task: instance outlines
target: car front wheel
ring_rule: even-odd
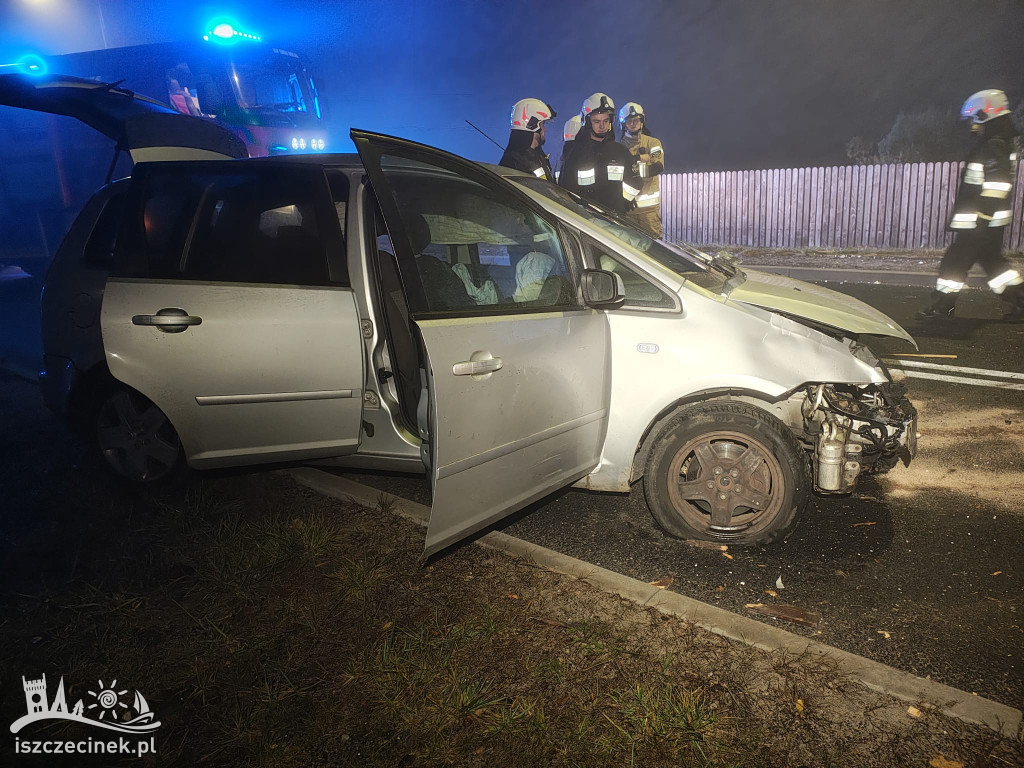
[[[746,403],[722,402],[692,406],[679,413],[661,432],[647,460],[644,482],[646,499],[653,516],[668,534],[682,538],[691,538],[744,545],[763,544],[784,538],[792,529],[809,496],[810,478],[804,451],[783,423],[763,411]]]
[[[121,477],[136,483],[149,484],[165,482],[180,473],[184,466],[184,455],[179,437],[164,413],[144,395],[125,387],[118,387],[105,396],[98,409],[96,419],[96,435],[99,451],[111,469]]]

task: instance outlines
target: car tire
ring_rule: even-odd
[[[659,434],[646,462],[644,482],[646,500],[654,519],[671,536],[743,545],[765,544],[786,538],[808,500],[811,481],[805,452],[785,424],[759,408],[743,403],[712,402],[686,408],[670,421]]]
[[[119,477],[137,484],[164,486],[177,480],[184,474],[185,466],[184,453],[179,436],[165,414],[151,401],[139,392],[124,386],[117,386],[109,390],[101,399],[95,417],[96,445],[107,466]]]

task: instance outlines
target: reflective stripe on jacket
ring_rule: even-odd
[[[664,153],[661,142],[657,139],[644,133],[634,137],[625,132],[620,143],[628,149],[633,157],[636,164],[636,172],[642,183],[639,193],[636,198],[637,208],[654,208],[661,205],[660,182],[657,176],[664,171]]]
[[[984,227],[1002,227],[1008,225],[1012,219],[1013,183],[1016,177],[1017,155],[1013,150],[1012,140],[1002,136],[981,139],[970,152],[961,179],[948,228],[956,231],[971,230]]]

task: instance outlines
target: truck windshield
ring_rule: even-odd
[[[709,255],[686,243],[655,239],[635,228],[635,224],[622,216],[606,210],[563,188],[544,179],[517,176],[508,178],[537,192],[582,216],[590,222],[623,243],[643,253],[682,278],[710,291],[726,295],[745,280],[745,276],[730,257]]]
[[[272,111],[282,113],[315,113],[317,109],[311,81],[298,59],[283,55],[272,55],[257,61],[232,61],[229,65],[230,80],[238,105],[244,110],[260,112]]]

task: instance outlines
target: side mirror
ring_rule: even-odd
[[[613,272],[602,270],[585,269],[582,276],[582,288],[584,301],[587,305],[597,309],[612,309],[621,306],[625,299],[625,290],[621,276]]]

